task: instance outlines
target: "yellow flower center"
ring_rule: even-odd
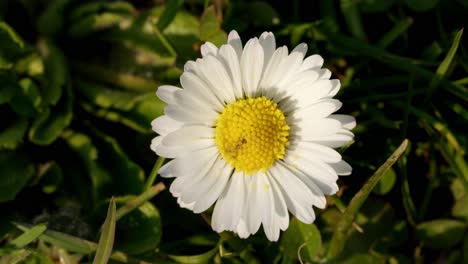
[[[284,157],[286,146],[288,145],[289,127],[286,122],[284,114],[275,103],[265,97],[258,97],[239,100],[226,106],[220,114],[217,120],[215,132],[215,142],[223,158],[235,169],[246,173],[251,174],[259,170],[265,171],[272,166],[275,161]]]

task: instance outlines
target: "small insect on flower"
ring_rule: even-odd
[[[340,87],[340,80],[330,79],[331,71],[321,68],[324,60],[318,54],[305,58],[307,44],[300,44],[289,53],[287,47],[276,48],[275,36],[270,32],[265,32],[258,38],[252,38],[243,47],[238,32],[231,31],[227,43],[219,48],[208,42],[201,46],[202,59],[186,62],[180,81],[182,88],[164,85],[158,88],[157,95],[167,103],[164,115],[155,119],[152,123],[153,130],[160,135],[152,140],[151,148],[160,156],[173,159],[161,168],[160,173],[163,177],[176,177],[169,190],[181,206],[199,214],[214,205],[212,217],[212,228],[218,232],[229,230],[244,238],[257,232],[261,224],[268,239],[277,242],[281,230],[286,230],[289,224],[289,211],[304,223],[312,223],[315,219],[313,207],[324,208],[326,204],[325,195],[336,194],[338,175],[350,175],[352,169],[334,149],[342,146],[354,138],[351,130],[356,125],[353,116],[333,114],[343,105],[339,100],[333,99]]]

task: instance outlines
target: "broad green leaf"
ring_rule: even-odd
[[[113,189],[115,193],[126,194],[138,194],[143,191],[144,171],[135,163],[129,157],[119,145],[115,139],[95,129],[91,128],[92,131],[97,138],[95,142],[96,146],[99,150],[99,161],[109,172],[112,178]]]
[[[157,117],[163,114],[165,103],[163,102],[155,96],[152,96],[152,98],[148,98],[136,104],[134,108],[129,111],[125,111],[106,109],[100,109],[92,105],[84,103],[82,105],[85,110],[99,117],[104,118],[110,121],[119,122],[139,132],[144,133],[151,133],[151,121]]]
[[[28,123],[27,119],[23,118],[17,118],[11,123],[6,125],[8,126],[2,129],[2,131],[0,131],[0,149],[15,149],[23,140],[25,134],[28,127]]]
[[[112,13],[102,13],[104,14],[92,15],[87,17],[76,23],[71,25],[68,32],[71,37],[78,38],[84,37],[92,33],[106,29],[111,27],[124,20],[129,18],[129,15],[116,14]]]
[[[396,174],[395,172],[391,167],[382,177],[380,181],[378,182],[373,191],[375,193],[380,195],[384,195],[391,191],[396,181]]]
[[[70,20],[76,20],[86,16],[107,11],[116,13],[125,14],[131,14],[135,12],[134,7],[129,3],[125,1],[104,2],[98,1],[100,2],[94,2],[86,3],[81,5],[70,13]]]
[[[417,236],[422,243],[426,246],[431,248],[448,249],[456,245],[462,240],[467,227],[466,224],[460,221],[448,219],[438,219],[419,224],[416,228]]]
[[[313,261],[314,257],[318,254],[321,248],[321,239],[320,232],[314,224],[305,224],[301,222],[296,218],[292,218],[289,227],[282,235],[280,243],[281,247],[289,258],[296,260],[300,257],[302,260],[309,261]]]
[[[116,223],[116,205],[115,200],[113,197],[110,202],[106,218],[101,231],[101,234],[97,248],[95,257],[92,264],[103,264],[107,263],[112,252],[112,249],[114,242]]]
[[[68,145],[78,156],[81,162],[90,178],[92,186],[93,200],[96,201],[101,198],[105,197],[109,195],[109,189],[112,184],[112,175],[104,168],[98,162],[98,151],[97,149],[91,140],[87,135],[68,130],[63,133],[62,137]]]
[[[460,198],[461,199],[456,200],[452,208],[452,216],[463,219],[468,222],[468,195],[465,194],[464,197]]]
[[[112,108],[121,110],[126,111],[130,110],[140,101],[149,96],[154,97],[154,93],[149,94],[143,93],[137,93],[109,88],[103,85],[83,81],[75,82],[77,88],[88,100],[92,102],[96,105],[103,108]]]
[[[2,87],[2,89],[0,89],[0,104],[2,104],[10,101],[18,90],[21,89],[17,83],[16,79],[13,75],[6,73],[0,72],[0,87]]]
[[[45,10],[39,17],[37,23],[37,27],[39,32],[44,35],[53,36],[57,35],[62,29],[64,25],[65,16],[67,7],[71,1],[69,0],[55,0],[50,2]]]
[[[24,52],[25,46],[24,42],[14,29],[4,22],[0,20],[0,58],[2,58],[2,61],[5,60],[2,64],[4,64],[8,61],[16,58]]]
[[[184,2],[184,0],[169,0],[166,4],[163,12],[159,18],[157,25],[158,29],[162,31],[171,23],[175,16],[176,16],[177,12]]]
[[[19,81],[20,90],[19,88],[15,95],[11,100],[10,104],[13,110],[19,115],[25,117],[29,117],[34,116],[37,111],[39,110],[42,100],[39,89],[32,79],[24,78]]]
[[[2,21],[0,21],[0,39],[2,44],[5,45],[6,42],[11,42],[15,43],[18,47],[23,48],[24,46],[23,40],[21,38],[14,30],[14,29],[4,22]]]
[[[214,6],[211,6],[205,10],[200,20],[200,40],[207,41],[211,42],[217,46],[226,43],[227,39],[227,36],[225,32],[221,30],[221,25],[216,15],[215,11]]]
[[[198,42],[199,42],[200,24],[199,20],[196,17],[189,13],[181,10],[176,15],[170,25],[162,32],[173,46],[176,51],[178,56],[180,56],[184,59],[192,59],[198,55],[198,51],[195,47]]]
[[[71,13],[70,16],[72,22],[68,30],[69,35],[73,37],[82,37],[101,30],[111,27],[124,20],[131,18],[136,11],[130,3],[122,1],[117,1],[115,2],[103,2],[89,3],[82,5]]]
[[[13,246],[17,248],[22,248],[26,246],[35,240],[43,233],[44,233],[47,228],[47,224],[38,224],[22,234],[13,240],[8,243],[8,244]]]
[[[406,5],[415,11],[420,12],[424,12],[429,10],[433,8],[437,5],[439,0],[405,0]]]
[[[217,247],[214,248],[204,253],[196,255],[169,255],[169,258],[179,263],[194,264],[212,263],[210,262],[214,256],[218,251]]]
[[[83,63],[75,63],[75,68],[79,73],[84,75],[97,81],[100,81],[111,85],[120,88],[131,91],[138,92],[154,92],[155,88],[158,87],[158,83],[154,80],[147,79],[133,74],[121,72],[109,69],[104,66],[95,64]]]
[[[70,82],[65,88],[65,93],[57,105],[49,107],[38,116],[33,122],[29,131],[29,138],[33,143],[41,145],[46,145],[50,144],[58,138],[62,132],[71,122],[72,118],[73,96]]]
[[[68,71],[67,66],[64,55],[51,41],[43,40],[38,43],[39,50],[41,51],[41,55],[44,57],[45,75],[45,81],[42,86],[42,97],[45,104],[56,105],[59,100],[66,85],[68,78]]]
[[[130,254],[139,254],[151,250],[158,247],[161,237],[161,221],[159,211],[154,205],[149,202],[145,202],[136,209],[131,212],[120,219],[116,228],[115,247],[116,248]],[[136,196],[127,196],[115,199],[118,207],[125,206],[127,202],[134,198]]]
[[[4,202],[9,201],[14,199],[19,191],[25,187],[29,180],[33,175],[35,171],[34,165],[32,163],[26,156],[20,153],[16,152],[0,151],[0,202]]]

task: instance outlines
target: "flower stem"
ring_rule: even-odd
[[[163,157],[158,157],[157,161],[156,161],[150,174],[145,185],[145,190],[146,190],[150,189],[153,185],[155,181],[160,168],[164,162],[165,158]]]
[[[348,232],[359,210],[364,203],[375,186],[386,172],[401,156],[408,146],[408,141],[406,138],[389,158],[379,168],[369,179],[359,191],[352,199],[345,211],[342,218],[338,223],[334,232],[326,257],[330,259],[339,255],[343,249],[346,241]]]

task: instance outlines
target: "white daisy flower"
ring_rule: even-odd
[[[330,79],[331,71],[321,68],[324,60],[318,54],[305,58],[307,44],[299,44],[290,54],[287,47],[276,48],[274,34],[265,31],[259,38],[251,38],[244,47],[237,32],[231,31],[227,43],[219,48],[208,42],[201,46],[202,59],[186,62],[180,81],[182,88],[165,85],[158,88],[157,95],[168,104],[164,115],[155,119],[152,123],[153,130],[160,135],[152,140],[151,148],[160,156],[173,159],[161,168],[160,173],[163,177],[176,177],[169,190],[181,206],[199,214],[214,205],[211,225],[216,232],[230,230],[245,238],[257,232],[261,224],[268,239],[277,242],[281,230],[286,230],[289,224],[289,211],[304,223],[312,223],[315,219],[313,207],[324,208],[326,204],[325,195],[336,194],[338,175],[350,175],[352,169],[334,149],[342,146],[354,138],[350,130],[356,125],[353,116],[332,114],[343,104],[334,98],[340,87],[340,80]]]

